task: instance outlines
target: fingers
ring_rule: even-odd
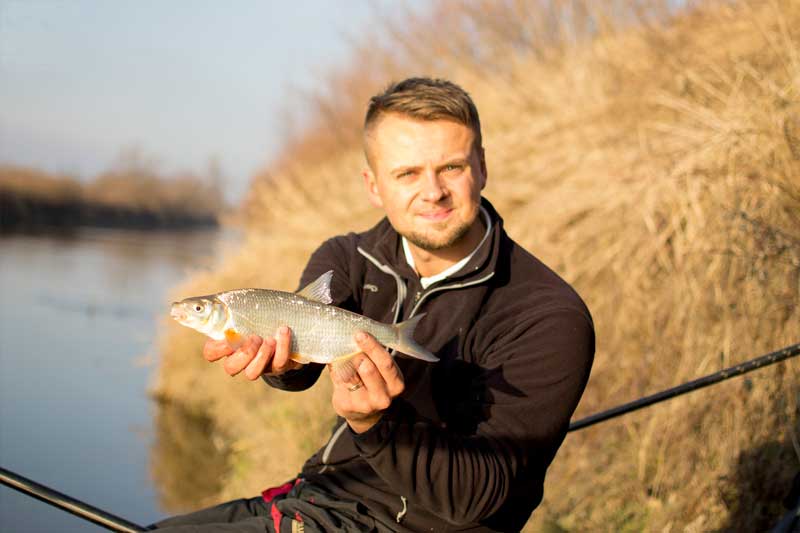
[[[294,367],[295,362],[290,359],[291,351],[291,334],[290,329],[286,326],[281,326],[278,330],[276,337],[276,344],[275,351],[271,366],[270,373],[279,374],[284,372]]]
[[[357,333],[356,342],[363,353],[354,356],[351,361],[356,372],[349,374],[340,366],[336,368],[330,367],[334,385],[333,406],[336,412],[345,418],[352,429],[359,433],[367,430],[379,420],[394,398],[404,391],[404,382],[402,373],[387,350],[368,334]]]
[[[203,349],[203,354],[205,359],[211,362],[216,361],[224,357],[231,355],[235,350],[224,340],[218,340],[208,339],[205,343]]]
[[[264,373],[267,368],[268,364],[272,359],[275,351],[276,343],[275,339],[268,337],[263,342],[259,348],[255,356],[245,368],[244,373],[247,379],[252,381],[257,379]]]
[[[275,338],[269,337],[265,339],[255,335],[246,338],[238,348],[234,350],[226,341],[207,340],[203,350],[204,356],[208,361],[216,361],[225,357],[223,365],[225,372],[231,376],[235,376],[243,371],[246,378],[250,380],[256,380],[263,374],[278,374],[303,366],[291,359],[291,330],[283,325],[278,331]]]
[[[223,366],[224,370],[231,376],[235,376],[251,363],[256,356],[264,341],[262,338],[256,335],[252,335],[245,339],[241,346],[225,359]]]
[[[393,397],[399,395],[404,389],[404,382],[402,374],[394,359],[388,351],[370,335],[363,332],[358,332],[355,337],[359,347],[368,357],[363,361],[359,363],[358,372],[363,380],[368,379],[376,384],[380,381],[385,387],[387,393]]]
[[[263,339],[255,334],[246,339],[239,348],[226,358],[222,365],[229,376],[234,376],[243,370],[253,359],[261,346]]]
[[[357,368],[358,374],[362,383],[362,387],[354,391],[348,390],[348,392],[365,392],[369,397],[369,402],[370,410],[376,410],[381,411],[386,409],[391,405],[392,396],[389,390],[389,386],[376,366],[369,358],[364,358]]]

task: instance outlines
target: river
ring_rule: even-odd
[[[157,362],[155,343],[159,328],[168,315],[169,291],[192,270],[211,266],[215,252],[234,236],[218,231],[155,233],[86,229],[67,236],[0,236],[0,466],[143,526],[171,513],[160,503],[169,499],[153,482],[151,454],[157,439],[154,418],[158,410],[147,394]],[[23,533],[46,531],[106,531],[95,525],[0,485],[0,530]]]

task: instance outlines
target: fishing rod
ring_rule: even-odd
[[[569,432],[579,430],[590,426],[683,394],[712,385],[719,382],[783,361],[800,354],[800,343],[797,343],[717,372],[671,388],[587,417],[571,423],[568,429]]]
[[[575,431],[683,394],[780,362],[800,354],[800,343],[798,343],[675,387],[582,419],[570,424],[568,431]],[[80,501],[0,467],[0,482],[5,485],[113,531],[132,533],[146,531],[145,528]]]
[[[125,533],[133,533],[147,531],[144,527],[133,523],[52,489],[27,478],[14,473],[0,466],[0,482],[9,487],[89,521],[113,531]]]

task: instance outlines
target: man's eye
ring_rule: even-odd
[[[452,165],[446,165],[444,169],[447,172],[453,172],[457,171],[461,169],[461,165],[450,164]]]

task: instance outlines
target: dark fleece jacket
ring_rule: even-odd
[[[373,428],[357,435],[340,419],[328,444],[308,460],[300,476],[344,499],[360,501],[385,528],[402,531],[519,531],[542,498],[545,473],[563,439],[591,371],[595,341],[591,315],[578,294],[559,276],[508,237],[494,208],[483,198],[482,203],[492,217],[493,231],[467,265],[454,275],[423,290],[417,274],[407,265],[399,236],[386,219],[368,231],[329,239],[313,254],[303,274],[301,287],[333,269],[332,294],[334,304],[383,322],[393,323],[427,312],[416,330],[415,339],[442,359],[434,364],[399,356],[397,361],[405,377],[406,389]],[[323,367],[313,364],[281,376],[265,378],[273,386],[286,390],[302,390],[314,384]]]

